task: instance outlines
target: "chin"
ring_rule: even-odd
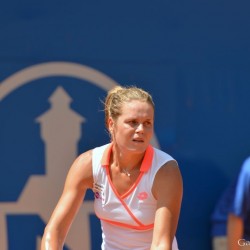
[[[128,150],[132,151],[136,153],[144,153],[147,148],[147,145],[143,144],[141,145],[128,147]]]

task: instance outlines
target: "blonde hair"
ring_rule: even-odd
[[[137,100],[146,102],[152,105],[152,106],[154,110],[155,106],[151,95],[147,92],[140,88],[134,86],[124,87],[120,86],[116,86],[108,92],[104,103],[105,117],[105,123],[107,130],[108,128],[108,120],[110,117],[114,120],[116,120],[121,114],[122,105],[126,102],[132,101],[133,100]]]

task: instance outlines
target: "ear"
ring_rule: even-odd
[[[108,129],[110,133],[112,132],[114,125],[114,121],[110,116],[108,119]]]

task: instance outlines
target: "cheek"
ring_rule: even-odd
[[[153,137],[153,133],[152,130],[149,134],[148,132],[148,137],[151,139]]]
[[[148,135],[146,136],[150,139],[153,137],[154,131],[153,129],[149,129],[146,134]]]
[[[127,129],[121,126],[117,126],[114,128],[114,132],[113,134],[117,141],[118,140],[122,140],[126,135],[126,133]]]

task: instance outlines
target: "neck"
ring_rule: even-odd
[[[140,168],[144,156],[144,152],[143,154],[138,154],[132,153],[127,151],[126,153],[120,150],[114,144],[112,151],[112,163],[116,166],[120,168],[121,170],[125,169],[125,171],[132,171],[132,170]]]

